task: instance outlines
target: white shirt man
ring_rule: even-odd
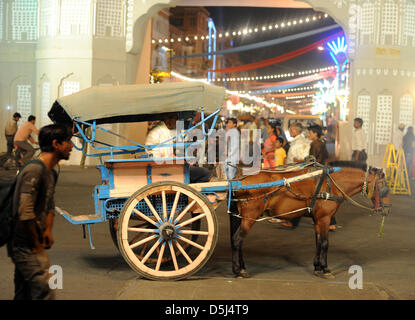
[[[227,156],[224,167],[223,166],[224,174],[226,179],[233,179],[237,172],[237,168],[235,167],[239,164],[240,156],[240,136],[239,132],[237,128],[237,119],[228,119],[227,124],[226,140]]]
[[[356,128],[353,133],[352,140],[352,150],[355,151],[361,151],[365,149],[366,149],[366,138],[364,132],[362,128]]]
[[[352,161],[354,161],[365,162],[367,158],[366,151],[365,153],[366,145],[366,137],[364,132],[362,128],[363,122],[363,120],[359,118],[355,118],[354,121],[354,126],[355,130],[353,131],[352,140],[352,150],[353,152],[352,157]]]
[[[396,129],[394,134],[393,137],[393,142],[395,149],[403,148],[403,139],[405,126],[404,124],[400,124],[398,128],[399,129]]]
[[[166,125],[164,121],[162,121],[150,131],[146,138],[145,145],[157,145],[172,138],[171,132]],[[152,150],[146,151],[155,158],[174,158],[174,154],[173,147],[171,146],[169,147],[158,147]],[[172,144],[174,141],[169,141],[165,144]]]
[[[309,154],[311,141],[306,138],[302,135],[302,125],[299,123],[295,123],[290,126],[289,131],[290,135],[294,138],[290,143],[290,147],[288,151],[287,158],[287,164],[303,161]]]

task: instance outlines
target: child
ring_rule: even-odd
[[[280,166],[285,164],[286,154],[286,152],[283,147],[284,141],[285,140],[281,137],[278,137],[275,142],[275,147],[276,147],[274,155],[275,157],[275,166]]]

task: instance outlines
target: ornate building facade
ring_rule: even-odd
[[[40,124],[46,124],[45,111],[56,98],[93,85],[114,85],[147,80],[150,66],[151,35],[148,31],[150,18],[164,8],[174,7],[183,3],[188,6],[190,0],[3,0],[0,4],[0,95],[0,128],[4,129],[4,123],[16,110],[26,115],[37,114]],[[368,150],[371,160],[382,156],[387,143],[391,141],[394,129],[401,123],[414,125],[415,53],[415,0],[286,0],[287,6],[304,3],[310,5],[316,10],[328,13],[343,29],[347,38],[351,72],[350,77],[351,91],[348,103],[349,109],[349,121],[343,123],[340,132],[341,136],[349,137],[352,129],[350,120],[357,116],[364,118],[369,143]],[[342,139],[340,153],[341,159],[348,159],[350,155],[349,139]],[[208,3],[214,6],[238,5],[236,0],[213,0]],[[261,6],[262,2],[245,0],[244,5]],[[205,6],[207,1],[191,0],[193,6]],[[280,6],[282,2],[267,0],[266,6]],[[5,148],[4,138],[1,134],[1,148]],[[143,64],[149,68],[139,68]]]

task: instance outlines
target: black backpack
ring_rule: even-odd
[[[16,221],[15,216],[17,215],[13,211],[13,200],[17,182],[17,175],[12,182],[0,182],[0,247],[8,243],[13,233],[15,221]],[[42,161],[38,160],[31,160],[27,165],[31,163],[36,163],[42,166],[44,175],[46,168]],[[22,169],[20,172],[24,170]]]

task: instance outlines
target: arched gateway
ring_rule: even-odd
[[[140,55],[143,49],[145,25],[149,18],[162,8],[180,5],[197,6],[237,6],[311,8],[329,14],[344,30],[348,43],[348,56],[351,64],[350,79],[349,120],[358,116],[370,121],[365,126],[368,136],[368,151],[371,163],[379,165],[387,143],[392,141],[393,132],[402,122],[402,115],[406,114],[404,125],[412,125],[414,117],[415,60],[411,57],[415,57],[415,0],[409,0],[262,0],[220,0],[143,0],[141,5],[134,8],[134,27],[133,42],[130,49],[130,53]],[[343,139],[341,146],[341,158],[348,159],[350,154],[350,146]],[[352,128],[352,121],[348,121],[340,128],[341,135],[349,135]],[[384,114],[384,110],[388,110],[388,114]]]

